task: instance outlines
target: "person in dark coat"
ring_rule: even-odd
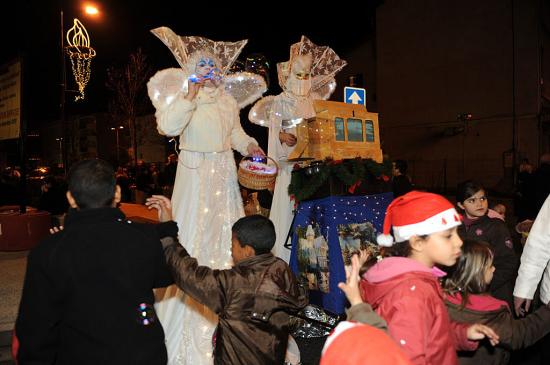
[[[494,347],[482,341],[477,350],[470,352],[458,352],[460,365],[478,364],[491,365],[504,365],[509,363],[510,357],[510,351],[524,348],[533,345],[550,331],[550,307],[545,305],[523,319],[514,319],[512,311],[506,302],[491,296],[488,292],[488,287],[495,272],[493,264],[493,254],[489,245],[485,242],[469,239],[465,239],[462,248],[463,252],[457,263],[449,275],[444,278],[443,287],[446,294],[446,304],[451,320],[466,323],[482,323],[492,328],[499,335],[500,343]]]
[[[543,154],[540,158],[540,163],[538,168],[534,173],[532,178],[533,184],[533,192],[534,198],[533,205],[534,209],[531,219],[535,219],[539,212],[546,199],[550,193],[550,154],[546,153],[548,154]]]
[[[61,215],[67,212],[68,207],[68,203],[66,197],[65,198],[67,188],[65,183],[60,179],[53,177],[47,177],[44,182],[42,188],[42,194],[39,201],[38,208],[40,210],[46,211],[53,215]]]
[[[273,223],[267,218],[260,215],[252,215],[239,219],[232,227],[232,238],[231,249],[234,265],[232,269],[214,270],[204,266],[199,266],[196,259],[189,256],[185,248],[172,238],[162,239],[166,258],[174,278],[176,285],[197,301],[207,306],[219,316],[219,322],[215,334],[214,364],[260,364],[264,365],[284,363],[289,333],[289,315],[297,312],[308,304],[304,288],[300,285],[286,262],[270,253],[275,241],[275,231]],[[170,200],[161,196],[155,196],[146,203],[166,212],[171,209]],[[169,213],[165,219],[170,219]]]
[[[534,219],[535,214],[534,201],[534,195],[535,191],[533,183],[533,166],[529,163],[528,159],[523,159],[519,166],[519,170],[517,176],[517,183],[514,200],[514,212],[519,222],[520,222],[526,219]]]
[[[64,364],[94,365],[101,364],[130,364],[157,365],[167,364],[167,357],[163,329],[155,314],[153,288],[170,285],[172,280],[165,261],[159,238],[166,235],[177,235],[177,226],[173,222],[156,226],[131,223],[116,206],[121,197],[120,188],[115,185],[114,169],[105,161],[95,159],[81,161],[75,164],[69,173],[67,198],[71,207],[63,230],[49,236],[30,252],[19,311],[15,326],[15,335],[19,342],[17,360],[19,365]]]
[[[120,186],[121,190],[121,202],[128,203],[132,201],[131,196],[132,195],[130,187],[130,179],[127,173],[126,168],[122,167],[118,167],[116,174],[116,184]]]
[[[396,198],[403,195],[413,190],[412,184],[407,174],[408,166],[405,160],[395,160],[392,164],[392,191],[395,199]]]
[[[488,202],[484,188],[480,183],[469,180],[458,185],[456,198],[457,204],[463,214],[463,224],[458,227],[458,233],[463,240],[469,238],[486,241],[489,244],[494,255],[494,264],[496,272],[489,288],[491,295],[506,302],[513,308],[513,290],[519,266],[519,258],[515,252],[511,235],[505,223],[501,220],[497,218],[490,218],[487,216],[488,208]]]

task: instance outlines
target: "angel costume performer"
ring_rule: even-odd
[[[258,101],[249,112],[249,121],[269,128],[268,156],[278,162],[280,168],[276,181],[273,197],[273,201],[269,218],[273,221],[276,231],[276,242],[272,253],[289,263],[290,255],[290,250],[284,247],[293,217],[293,204],[288,193],[288,187],[290,183],[293,162],[288,161],[288,157],[297,145],[290,146],[280,140],[280,132],[296,135],[296,128],[292,125],[316,116],[313,101],[321,99],[327,100],[335,89],[336,84],[334,77],[347,63],[339,58],[337,54],[330,48],[326,46],[317,46],[306,37],[302,36],[301,41],[292,45],[290,49],[290,57],[289,61],[278,64],[278,79],[283,92],[276,96],[267,96]]]
[[[244,215],[232,148],[246,156],[254,148],[258,149],[256,140],[245,134],[240,124],[239,108],[256,100],[266,91],[265,81],[258,75],[247,73],[225,75],[247,41],[230,42],[217,42],[201,37],[180,37],[168,28],[162,27],[151,31],[171,50],[181,67],[159,71],[148,83],[148,93],[156,109],[157,128],[160,134],[168,136],[179,136],[179,158],[172,201],[174,219],[179,226],[179,240],[193,257],[198,259],[199,264],[221,269],[231,267],[231,228],[234,222]],[[165,332],[169,364],[212,364],[212,338],[217,321],[217,316],[207,308],[185,295],[174,285],[157,294],[156,310]],[[213,82],[200,88],[192,101],[185,98],[190,88],[188,80],[196,80],[202,76],[199,71],[206,68],[210,70],[208,74]]]

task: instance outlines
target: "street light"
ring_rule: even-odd
[[[64,166],[63,159],[63,142],[64,138],[63,137],[59,137],[59,138],[54,139],[59,142],[59,149],[60,163],[63,167]]]
[[[61,77],[60,108],[60,115],[61,125],[64,135],[64,137],[60,139],[60,143],[63,143],[64,147],[63,149],[64,153],[62,157],[62,162],[65,174],[67,173],[68,157],[68,126],[66,122],[65,109],[66,100],[64,95],[68,92],[74,90],[67,90],[66,62],[65,55],[65,45],[64,22],[64,13],[62,7],[60,10],[60,52],[62,71]],[[94,17],[99,15],[99,11],[97,7],[90,4],[85,7],[85,13]]]
[[[120,164],[119,151],[120,151],[119,142],[119,131],[125,128],[123,126],[120,126],[116,127],[111,127],[111,130],[116,132],[116,145],[117,163],[117,168]]]
[[[99,13],[98,7],[93,4],[90,3],[86,4],[85,3],[84,9],[85,13],[92,16],[96,16],[100,14]]]

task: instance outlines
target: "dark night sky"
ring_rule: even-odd
[[[178,65],[168,49],[148,31],[159,26],[168,26],[180,35],[201,35],[217,40],[229,40],[250,39],[241,56],[259,52],[266,56],[271,66],[271,85],[269,93],[277,93],[275,64],[288,59],[289,46],[304,34],[317,44],[329,45],[341,55],[366,39],[372,31],[372,17],[374,5],[366,6],[362,9],[331,10],[323,15],[305,14],[312,6],[303,4],[297,9],[296,5],[277,3],[278,9],[263,10],[249,5],[217,7],[213,1],[211,8],[203,2],[158,0],[142,2],[124,0],[96,1],[102,15],[97,20],[81,16],[82,1],[38,0],[22,0],[9,12],[4,12],[3,19],[8,14],[15,14],[10,20],[1,22],[1,40],[4,50],[0,58],[1,63],[6,62],[19,53],[26,56],[26,99],[30,107],[28,113],[31,128],[41,122],[55,119],[59,116],[60,50],[60,8],[64,10],[65,33],[72,25],[72,18],[77,17],[83,22],[90,34],[92,45],[97,50],[97,56],[92,62],[92,76],[87,88],[87,97],[84,102],[74,103],[70,94],[67,95],[67,113],[74,114],[105,111],[109,94],[105,87],[106,67],[125,65],[130,53],[141,47],[154,70]],[[68,88],[74,88],[69,62],[67,58]],[[273,6],[274,2],[265,2],[263,6]]]

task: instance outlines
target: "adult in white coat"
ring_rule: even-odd
[[[231,267],[231,228],[234,222],[244,215],[232,148],[243,154],[264,155],[256,141],[243,131],[239,118],[239,103],[223,88],[225,74],[244,46],[246,41],[232,43],[216,42],[200,37],[180,37],[167,28],[158,28],[153,31],[171,50],[183,69],[169,69],[158,72],[148,83],[149,95],[156,109],[157,128],[160,134],[168,136],[179,136],[179,157],[172,200],[173,216],[179,227],[179,240],[193,257],[198,259],[199,264],[221,269]],[[157,313],[165,331],[169,364],[212,364],[212,338],[217,321],[215,314],[173,286],[157,294]]]
[[[536,218],[528,236],[521,258],[521,264],[519,269],[513,294],[515,311],[518,316],[523,316],[529,309],[539,282],[541,282],[540,299],[545,304],[550,303],[550,195],[545,201]]]
[[[273,194],[273,200],[269,218],[274,222],[277,239],[273,250],[274,254],[288,262],[290,258],[290,250],[284,247],[292,221],[294,203],[290,198],[288,191],[294,162],[287,160],[297,142],[294,124],[307,119],[315,117],[314,100],[329,98],[336,86],[334,76],[346,65],[346,61],[340,59],[336,53],[329,47],[316,45],[303,35],[301,41],[292,45],[290,49],[290,61],[278,63],[278,79],[283,92],[275,96],[268,96],[261,99],[250,109],[249,116],[250,121],[269,128],[268,156],[274,159],[279,165],[279,170]]]

